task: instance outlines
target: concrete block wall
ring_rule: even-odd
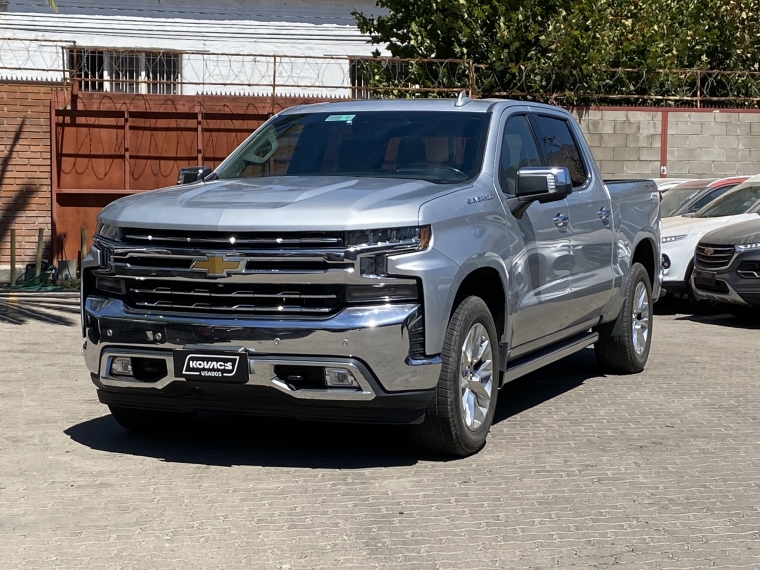
[[[667,168],[668,176],[697,178],[704,177],[721,177],[740,174],[760,174],[760,113],[716,110],[695,112],[679,111],[668,111]]]
[[[660,151],[662,127],[662,114],[657,110],[650,111],[605,109],[575,109],[571,111],[579,123],[604,178],[627,178],[660,177]]]
[[[760,174],[760,113],[752,110],[677,110],[673,109],[633,110],[613,109],[575,109],[571,111],[579,123],[603,176],[609,178],[660,177],[661,166],[665,166],[669,178],[700,178]],[[665,161],[661,162],[661,151],[664,119],[666,123],[667,135]]]
[[[50,101],[52,86],[47,84],[0,83],[0,268],[8,268],[10,260],[10,228],[16,229],[17,249],[16,253],[17,265],[21,266],[35,259],[38,228],[45,228],[46,242],[43,258],[51,262],[51,167],[50,144]]]

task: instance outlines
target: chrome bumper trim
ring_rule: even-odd
[[[350,400],[367,401],[375,398],[375,393],[359,365],[351,360],[331,359],[304,359],[300,358],[286,359],[255,357],[248,355],[249,380],[243,385],[253,385],[273,387],[296,398],[314,400]],[[172,352],[164,350],[153,350],[117,349],[104,349],[101,355],[99,381],[104,387],[119,388],[135,388],[159,390],[175,382],[188,382],[183,377],[175,377]],[[327,388],[319,390],[315,389],[291,389],[286,382],[277,377],[273,367],[280,365],[295,365],[307,366],[334,367],[348,368],[352,373],[359,384],[360,389],[349,389]],[[116,357],[144,357],[165,360],[167,368],[167,375],[155,382],[145,382],[129,377],[109,374],[112,359]]]
[[[361,363],[385,392],[397,392],[429,389],[436,386],[442,365],[438,357],[421,360],[410,359],[409,325],[418,318],[420,307],[416,304],[390,304],[347,308],[329,319],[255,318],[213,317],[198,315],[140,313],[128,308],[121,301],[90,296],[84,303],[86,341],[84,355],[88,368],[94,374],[102,376],[101,360],[103,352],[111,349],[131,352],[137,350],[168,351],[188,345],[202,345],[212,350],[243,346],[255,361],[277,359],[291,361],[307,359],[319,362],[329,361]]]

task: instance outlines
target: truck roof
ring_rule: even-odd
[[[558,109],[558,107],[539,103],[504,99],[474,99],[459,107],[455,106],[457,98],[448,98],[444,99],[414,99],[354,100],[294,106],[282,111],[282,115],[295,113],[312,112],[320,112],[341,114],[354,112],[369,111],[445,111],[485,113],[490,111],[495,104],[502,106],[514,106],[519,105],[537,108]]]

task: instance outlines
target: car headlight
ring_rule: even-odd
[[[119,228],[118,226],[102,223],[98,223],[96,230],[96,234],[97,236],[112,240],[119,240]]]
[[[431,226],[408,226],[403,227],[354,231],[346,232],[345,243],[350,250],[361,250],[368,249],[373,250],[414,251],[420,251],[428,248],[431,237]]]
[[[760,249],[760,243],[751,243],[749,244],[740,244],[735,246],[737,252],[741,252],[745,251],[750,250]]]
[[[663,237],[662,239],[662,243],[669,243],[682,240],[689,236],[687,235],[689,234],[685,234],[681,235]]]

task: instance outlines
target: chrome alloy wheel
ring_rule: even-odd
[[[650,311],[649,300],[646,288],[644,282],[639,282],[636,287],[633,300],[632,337],[634,350],[638,356],[642,355],[646,347],[649,334],[650,320]]]
[[[463,342],[461,358],[460,379],[460,393],[462,405],[462,417],[466,427],[472,431],[478,430],[485,419],[489,409],[494,387],[493,376],[492,350],[491,343],[487,330],[481,323],[475,323],[468,332]]]

